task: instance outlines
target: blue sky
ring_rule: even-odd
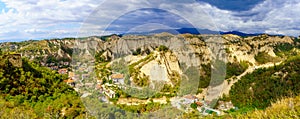
[[[146,0],[133,1],[123,0],[71,0],[0,0],[0,41],[12,41],[34,39],[72,37],[76,37],[127,32],[137,27],[141,32],[158,29],[169,28],[181,28],[194,27],[202,29],[225,31],[239,31],[247,33],[259,33],[280,34],[294,36],[300,36],[300,0],[160,0],[160,1]]]
[[[216,7],[220,9],[235,11],[246,11],[251,9],[257,5],[258,4],[262,3],[264,1],[262,0],[196,0],[200,2],[205,2],[215,6]]]

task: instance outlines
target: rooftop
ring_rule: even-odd
[[[124,78],[124,75],[122,74],[112,74],[111,77],[113,79],[120,79]]]
[[[71,79],[71,78],[67,80],[64,80],[64,82],[69,83],[73,83],[75,81]]]

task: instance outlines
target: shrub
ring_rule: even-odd
[[[169,50],[168,47],[164,46],[165,45],[160,45],[158,49],[160,51],[168,51]]]

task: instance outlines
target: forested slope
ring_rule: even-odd
[[[269,106],[273,102],[285,97],[289,97],[299,95],[300,91],[300,55],[291,57],[280,65],[266,69],[258,69],[252,73],[245,76],[239,81],[234,85],[230,91],[230,98],[234,104],[236,106],[240,108],[245,108],[252,109],[250,108],[264,109]]]
[[[40,67],[40,66],[27,60],[16,57],[13,58],[12,56],[19,56],[15,54],[0,54],[0,109],[1,118],[51,118],[66,117],[70,118],[86,116],[84,107],[79,97],[75,91],[70,87],[62,81],[68,76],[59,75],[56,72],[44,67]],[[20,63],[22,64],[15,64]]]

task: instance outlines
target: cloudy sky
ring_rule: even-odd
[[[192,27],[217,31],[239,31],[247,33],[259,33],[280,34],[294,36],[300,36],[300,0],[195,0],[162,0],[158,1],[152,0],[106,0],[17,0],[0,0],[0,41],[14,41],[36,39],[70,37],[76,37],[107,34],[114,33],[122,33],[130,31],[147,31],[166,28],[188,28]]]

